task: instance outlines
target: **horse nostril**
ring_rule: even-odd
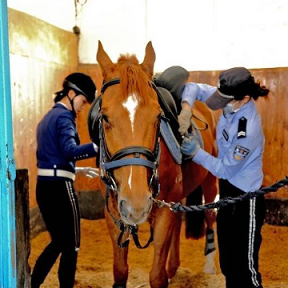
[[[121,200],[119,204],[119,207],[121,214],[125,216],[126,217],[128,216],[128,212],[126,207],[125,206],[126,201],[125,200]]]

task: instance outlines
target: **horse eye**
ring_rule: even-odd
[[[105,122],[109,123],[107,115],[103,114],[102,117]]]
[[[108,119],[108,117],[104,114],[103,113],[102,118],[104,121],[103,123],[105,128],[108,129],[110,129],[112,126]]]

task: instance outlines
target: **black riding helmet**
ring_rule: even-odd
[[[90,77],[89,76],[82,73],[74,73],[69,75],[68,75],[63,82],[63,89],[66,90],[73,89],[76,93],[77,95],[81,94],[87,98],[87,100],[90,104],[94,101],[95,97],[96,88],[94,83]]]
[[[54,100],[55,103],[61,101],[61,99],[68,95],[69,90],[71,89],[75,91],[76,95],[73,99],[69,99],[72,108],[72,112],[76,118],[76,113],[74,107],[74,98],[80,94],[84,96],[90,104],[94,101],[95,98],[96,88],[95,84],[89,76],[82,73],[72,73],[65,78],[62,84],[63,88],[61,91],[55,93],[56,95],[55,99]]]
[[[91,78],[89,76],[82,73],[72,73],[65,78],[62,84],[63,89],[60,91],[55,93],[56,95],[55,99],[54,100],[55,103],[60,101],[64,96],[67,96],[69,90],[72,89],[75,91],[76,95],[82,94],[87,100],[90,104],[94,101],[95,97],[96,89],[95,85]]]

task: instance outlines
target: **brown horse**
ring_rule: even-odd
[[[201,184],[203,189],[205,200],[211,202],[215,199],[217,191],[215,178],[204,169],[190,161],[182,165],[176,164],[163,140],[160,136],[159,129],[162,113],[155,88],[151,81],[152,80],[155,58],[155,53],[151,42],[147,43],[144,61],[140,64],[135,55],[121,55],[116,64],[112,62],[99,41],[97,56],[97,60],[101,68],[104,81],[99,109],[99,128],[98,132],[100,140],[100,174],[103,181],[107,185],[102,184],[101,190],[106,198],[107,206],[105,210],[105,217],[114,248],[114,283],[113,287],[126,287],[128,276],[128,265],[127,261],[128,251],[127,239],[122,241],[122,237],[129,237],[130,233],[137,236],[137,225],[148,220],[153,229],[154,253],[154,258],[150,276],[150,287],[167,287],[169,278],[173,277],[180,264],[179,255],[179,238],[181,222],[181,214],[171,212],[167,206],[162,207],[153,199],[164,200],[168,202],[179,202]],[[209,128],[202,133],[205,150],[212,154],[215,154],[214,139],[214,124],[212,115],[204,105],[195,108],[194,113],[209,122]],[[208,226],[212,227],[214,217],[206,217],[208,221]],[[161,188],[158,192],[158,176]],[[170,253],[167,270],[165,266]],[[121,231],[119,238],[119,227]]]

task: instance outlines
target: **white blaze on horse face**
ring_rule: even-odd
[[[132,165],[130,168],[130,173],[128,181],[128,184],[130,188],[131,191],[132,189]]]
[[[132,94],[133,95],[129,95],[126,101],[122,103],[123,107],[128,110],[130,121],[131,122],[132,136],[134,136],[134,122],[136,111],[138,105],[138,101],[136,95]],[[131,190],[132,190],[132,172],[133,170],[131,166],[130,169],[130,173],[128,181],[128,184]]]
[[[131,122],[132,134],[133,136],[134,130],[134,122],[136,111],[138,105],[138,101],[136,95],[132,94],[133,95],[129,95],[126,101],[122,104],[124,108],[126,108],[127,109],[129,113],[129,117]]]

